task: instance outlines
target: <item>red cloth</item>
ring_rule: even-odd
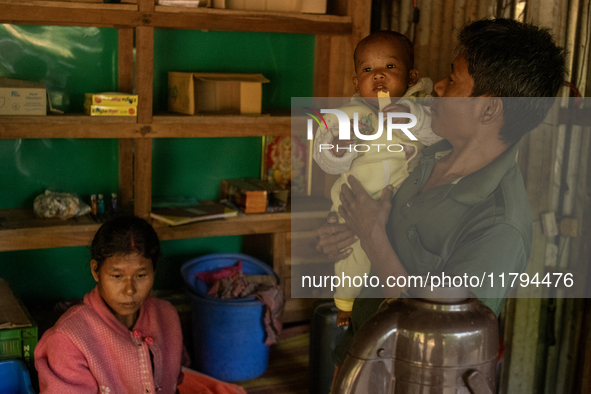
[[[216,280],[209,290],[207,294],[216,297],[224,299],[233,299],[251,297],[256,290],[256,285],[250,282],[244,277],[242,272],[235,271],[230,274],[230,275]]]
[[[183,367],[184,377],[183,383],[178,386],[179,394],[246,394],[245,389],[237,385],[220,381],[196,371]]]
[[[268,346],[277,342],[282,329],[281,314],[282,316],[284,302],[282,290],[279,286],[273,286],[271,287],[261,288],[256,292],[255,296],[265,304],[266,308],[264,321],[267,335],[264,344]]]
[[[144,392],[163,394],[175,394],[176,386],[182,381],[181,360],[183,351],[182,334],[178,315],[174,307],[168,302],[150,297],[143,304],[137,321],[132,332],[119,322],[108,308],[96,288],[84,296],[84,303],[70,308],[42,337],[35,350],[35,366],[39,374],[41,394],[111,394]],[[151,366],[150,351],[154,361],[154,372]]]
[[[235,272],[242,272],[242,262],[240,259],[234,266],[225,267],[215,271],[209,271],[199,272],[194,274],[196,278],[201,279],[205,284],[210,284],[218,280],[228,276]]]

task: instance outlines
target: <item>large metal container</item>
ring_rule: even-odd
[[[425,298],[401,298],[384,303],[379,312],[365,323],[358,332],[333,384],[332,394],[366,393],[379,394],[457,394],[493,393],[495,385],[495,369],[499,345],[497,320],[495,314],[486,306],[468,293],[454,294],[422,294]]]

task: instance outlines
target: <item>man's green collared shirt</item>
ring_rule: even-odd
[[[505,279],[505,287],[501,286],[499,274],[520,273],[524,271],[530,256],[532,241],[532,219],[530,206],[521,174],[516,162],[519,143],[513,145],[490,164],[469,175],[419,194],[429,178],[438,160],[450,151],[451,145],[445,140],[423,150],[423,155],[418,164],[393,197],[392,208],[386,230],[392,246],[409,275],[439,275],[469,277],[476,276],[481,280],[486,277],[483,287],[470,288],[472,292],[498,315],[502,307],[504,297],[510,289]],[[364,321],[376,312],[381,299],[369,298],[372,289],[363,289],[353,306],[352,323],[335,350],[334,361],[340,365],[354,334]],[[496,281],[490,286],[490,273]]]

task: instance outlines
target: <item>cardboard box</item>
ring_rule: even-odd
[[[105,106],[133,106],[137,107],[138,101],[138,96],[129,94],[121,93],[102,93],[96,94],[90,93],[86,93],[84,106],[98,105]]]
[[[267,190],[267,204],[266,213],[285,212],[287,207],[289,196],[289,191],[267,181],[256,178],[244,178],[245,181],[253,185],[262,190]]]
[[[0,78],[0,115],[47,115],[47,93],[43,83],[4,78]]]
[[[211,0],[210,3],[215,8],[239,10],[258,11],[290,12],[320,14],[326,14],[327,6],[326,0]]]
[[[168,72],[168,111],[191,115],[198,113],[251,114],[261,114],[262,84],[270,81],[260,74],[197,73],[187,72]]]
[[[137,116],[137,106],[108,106],[92,105],[90,106],[86,106],[84,107],[86,115],[95,116]]]
[[[240,208],[245,213],[266,213],[267,197],[267,190],[262,190],[256,186],[241,179],[232,179],[230,180],[221,180],[221,198],[229,200],[232,203]]]
[[[30,370],[34,369],[34,350],[38,341],[38,327],[24,306],[16,298],[5,280],[0,279],[0,360],[13,359],[20,358],[24,360]]]

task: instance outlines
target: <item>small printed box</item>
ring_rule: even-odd
[[[231,179],[229,180],[222,180],[221,185],[221,198],[229,200],[232,203],[240,208],[244,213],[265,213],[267,204],[267,191],[260,188],[242,179]]]
[[[0,78],[0,115],[41,115],[43,116],[47,114],[47,93],[43,83],[4,78]]]
[[[108,106],[92,105],[90,106],[85,106],[85,114],[92,116],[137,116],[137,106]]]
[[[137,107],[138,101],[138,96],[122,93],[102,93],[96,94],[90,93],[86,93],[84,106],[98,105],[107,106],[127,106],[125,107],[133,106]]]
[[[168,72],[168,111],[191,115],[202,113],[247,114],[260,114],[262,101],[262,84],[270,81],[260,74],[197,73],[187,72]]]

